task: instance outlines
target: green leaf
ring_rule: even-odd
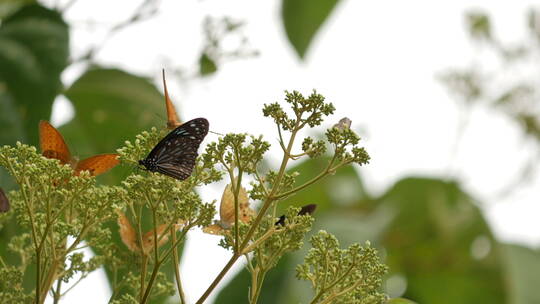
[[[540,281],[540,251],[517,245],[505,244],[507,245],[503,245],[503,251],[506,263],[508,290],[509,288],[509,299],[508,303],[517,304],[540,303],[540,293],[538,292],[538,288]]]
[[[284,278],[289,275],[294,278],[295,269],[288,256],[281,259],[277,266],[269,271],[266,276],[264,282],[264,286],[258,300],[258,304],[262,304],[285,303],[278,299],[280,299],[286,286],[286,281]],[[249,303],[248,298],[248,287],[251,286],[251,274],[244,268],[220,291],[216,298],[215,303],[226,303],[245,304]]]
[[[3,131],[0,136],[0,145],[11,145],[18,141],[38,145],[38,123],[40,119],[49,119],[54,99],[61,89],[60,73],[66,67],[69,54],[69,40],[68,27],[58,12],[36,5],[22,6],[27,2],[34,2],[14,0],[0,3],[0,126]],[[14,218],[3,226],[0,232],[0,243],[5,244],[14,236],[24,231]],[[8,265],[19,265],[19,258],[7,250],[7,246],[0,246],[0,255]],[[12,189],[14,184],[10,176],[2,169],[0,175],[0,184],[4,190]],[[24,286],[27,290],[33,288],[35,281],[33,275],[35,266],[31,266],[25,279]]]
[[[0,20],[10,15],[20,9],[22,6],[30,4],[36,3],[36,0],[2,0],[2,2],[0,2]]]
[[[0,90],[8,93],[12,100],[11,108],[16,110],[11,119],[22,122],[22,128],[14,132],[19,135],[25,134],[17,139],[34,145],[38,144],[38,134],[37,127],[40,119],[49,119],[53,102],[56,96],[61,90],[60,74],[66,66],[69,53],[69,43],[68,28],[58,12],[36,5],[28,5],[6,18],[1,20],[0,31]],[[0,144],[14,144],[14,139],[1,138],[9,141]]]
[[[122,146],[125,140],[133,139],[136,134],[152,127],[164,127],[166,123],[164,101],[163,95],[147,79],[115,69],[108,69],[94,68],[84,74],[65,92],[65,96],[72,102],[75,110],[75,118],[60,129],[71,146],[84,158],[99,153],[112,153]]]
[[[289,206],[293,206],[300,207],[304,205],[313,203],[317,205],[316,216],[328,210],[334,209],[336,207],[350,207],[356,205],[358,201],[367,199],[367,193],[361,180],[357,172],[353,166],[347,166],[340,169],[333,175],[327,177],[313,185],[297,193],[291,197],[278,204],[278,210],[281,214]],[[296,185],[298,186],[310,180],[317,175],[326,167],[330,157],[321,157],[313,159],[307,159],[297,164],[288,171],[290,173],[295,171],[301,173],[296,179]]]
[[[306,52],[312,41],[315,34],[330,14],[338,2],[338,0],[321,0],[317,1],[307,0],[282,0],[282,6],[281,11],[283,22],[287,36],[290,42],[295,49],[300,58],[304,59]]]
[[[480,211],[473,202],[470,196],[463,192],[457,183],[425,178],[406,178],[395,184],[379,201],[382,207],[395,213],[395,218],[380,240],[387,253],[387,262],[391,273],[399,274],[405,277],[407,289],[403,296],[419,303],[459,304],[490,303],[507,303],[506,281],[503,275],[502,262],[497,243]]]
[[[411,301],[407,299],[401,298],[393,298],[388,301],[387,304],[416,304],[416,302]]]
[[[207,76],[212,74],[216,72],[217,70],[217,66],[215,62],[208,54],[204,53],[200,56],[199,63],[199,71],[201,76]]]

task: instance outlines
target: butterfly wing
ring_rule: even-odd
[[[235,220],[235,216],[234,195],[232,188],[230,184],[228,184],[225,189],[222,196],[220,207],[220,220],[224,227],[225,228],[230,228],[234,224]],[[255,214],[254,210],[250,208],[248,196],[244,187],[240,187],[238,194],[239,217],[239,221],[246,223],[250,221]]]
[[[78,163],[75,169],[75,175],[77,175],[84,170],[89,171],[91,175],[95,176],[103,173],[118,165],[120,161],[117,158],[119,154],[112,153],[110,154],[102,154],[87,158],[79,162]]]
[[[122,212],[118,212],[118,219],[117,219],[119,227],[119,233],[123,243],[133,252],[139,252],[139,247],[137,242],[135,229],[134,229],[126,215]]]
[[[9,200],[8,199],[3,190],[0,187],[0,213],[8,212],[10,208]]]
[[[196,118],[185,123],[172,131],[156,145],[143,161],[145,163],[149,163],[153,165],[152,171],[156,171],[180,180],[183,180],[190,176],[195,164],[195,160],[198,154],[197,151],[200,144],[208,132],[209,124],[207,120],[203,118]]]
[[[41,120],[39,124],[40,146],[42,151],[42,155],[48,158],[57,159],[63,164],[69,164],[71,161],[71,155],[67,146],[62,136],[57,129],[52,126],[48,121]]]
[[[216,223],[209,226],[203,228],[202,231],[205,233],[213,235],[225,235],[227,232],[228,231],[221,226],[221,225]]]
[[[162,72],[164,91],[166,107],[167,115],[167,128],[169,129],[173,129],[181,125],[179,121],[178,116],[175,109],[173,104],[168,94],[167,86],[165,78],[165,71],[163,70]]]

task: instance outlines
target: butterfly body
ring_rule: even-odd
[[[196,118],[185,123],[173,130],[166,136],[153,148],[145,159],[139,160],[139,164],[149,171],[156,172],[181,180],[188,178],[191,174],[198,154],[197,150],[200,144],[208,132],[209,124],[205,118]]]

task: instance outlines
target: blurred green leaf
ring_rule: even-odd
[[[0,130],[9,130],[9,132],[0,132],[0,145],[13,144],[17,141],[22,141],[25,137],[23,122],[19,118],[19,114],[17,110],[16,105],[13,99],[8,92],[4,91],[0,88]]]
[[[2,2],[0,2],[0,20],[8,16],[18,10],[24,5],[36,3],[36,0],[2,0]]]
[[[528,28],[530,32],[536,40],[540,40],[540,21],[538,17],[538,13],[536,8],[529,8],[528,12],[527,17]]]
[[[387,304],[416,304],[416,302],[411,301],[407,299],[399,298],[393,298],[388,301]]]
[[[336,206],[347,207],[356,205],[359,201],[367,198],[367,194],[364,186],[357,172],[353,166],[347,166],[338,170],[335,175],[329,176],[283,201],[278,204],[278,212],[283,213],[288,206],[302,207],[304,205],[312,203],[317,204],[316,215],[335,208]],[[330,159],[327,156],[313,159],[307,159],[290,168],[289,173],[294,172],[299,172],[300,174],[296,179],[296,185],[300,185],[310,180],[326,168],[327,164]]]
[[[6,18],[1,20],[0,27],[0,91],[8,92],[12,100],[11,108],[16,110],[11,120],[16,120],[22,122],[22,129],[14,130],[15,134],[25,134],[17,139],[36,146],[38,142],[37,126],[40,119],[49,119],[53,102],[56,96],[61,90],[60,74],[66,66],[69,53],[69,43],[68,28],[58,12],[36,5],[28,5]],[[1,142],[0,144],[14,144],[14,139],[10,138],[8,142]]]
[[[199,71],[201,76],[207,76],[212,74],[216,72],[217,70],[217,66],[214,60],[207,55],[209,54],[203,53],[202,53],[200,58],[199,61]]]
[[[107,69],[95,68],[85,72],[64,94],[72,103],[75,109],[75,115],[74,119],[61,128],[62,132],[72,145],[76,146],[85,157],[98,153],[111,153],[123,145],[125,140],[133,139],[136,134],[152,127],[164,127],[166,123],[166,118],[164,102],[164,97],[148,79],[136,76],[117,69]],[[70,129],[77,129],[76,133]]]
[[[491,26],[489,17],[485,13],[481,12],[468,12],[466,15],[467,23],[469,28],[469,32],[473,38],[480,39],[491,40],[492,36],[491,31]]]
[[[12,1],[0,3],[0,127],[4,130],[0,136],[0,145],[11,145],[18,141],[34,145],[38,145],[38,123],[40,119],[49,119],[54,99],[61,89],[60,74],[67,64],[69,53],[69,41],[68,28],[59,13],[37,5],[22,6],[28,1]],[[25,230],[12,218],[0,231],[0,243],[5,244],[14,236]],[[7,250],[7,246],[0,246],[0,255],[8,265],[19,265],[19,258]],[[14,183],[3,169],[0,173],[0,185],[6,190],[13,189]],[[24,287],[29,291],[35,283],[34,272],[34,265],[30,266],[24,281]]]
[[[498,245],[480,211],[473,202],[472,198],[462,191],[457,183],[425,178],[407,178],[396,183],[380,200],[381,207],[393,209],[396,215],[391,225],[381,240],[387,254],[387,262],[391,272],[403,275],[406,280],[407,287],[404,297],[423,303],[436,303],[441,304],[506,303],[507,296]]]
[[[508,303],[515,304],[519,304],[540,303],[540,294],[537,289],[540,285],[540,251],[528,248],[518,245],[513,245],[509,244],[503,246],[503,251],[506,263],[506,273],[507,279],[506,279],[509,289],[509,299]]]
[[[534,95],[535,91],[533,86],[524,83],[520,84],[514,86],[509,89],[504,91],[500,96],[494,99],[493,103],[497,106],[501,106],[505,105],[510,106],[515,106],[519,104],[525,104],[529,101],[534,99]]]
[[[306,52],[309,47],[312,40],[318,30],[330,14],[338,2],[338,0],[322,0],[318,1],[306,0],[282,0],[281,14],[287,37],[301,59],[304,59]]]
[[[286,255],[278,264],[277,266],[269,271],[265,279],[264,284],[265,288],[263,288],[258,300],[258,304],[262,304],[285,303],[278,300],[286,286],[285,287],[286,282],[283,277],[290,273],[295,274],[295,265],[290,263],[290,260]],[[245,267],[220,291],[216,298],[215,303],[226,303],[245,304],[249,303],[248,299],[249,287],[251,284],[251,275]]]

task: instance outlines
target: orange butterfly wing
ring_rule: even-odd
[[[172,129],[174,129],[182,124],[179,121],[178,116],[175,109],[173,104],[169,97],[165,78],[165,72],[166,71],[162,70],[163,82],[166,107],[167,115],[167,128]]]
[[[228,233],[230,228],[235,223],[234,195],[232,189],[231,184],[226,185],[226,186],[222,196],[220,208],[220,220],[216,223],[203,228],[204,233],[215,235],[224,235]],[[255,216],[255,211],[250,208],[248,196],[246,190],[242,187],[240,187],[238,195],[239,211],[239,221],[246,223],[250,221]]]
[[[119,231],[121,238],[123,242],[131,251],[135,252],[139,251],[139,247],[136,238],[136,233],[128,218],[122,212],[118,212],[118,224],[120,229]]]
[[[228,231],[228,230],[224,228],[219,224],[214,224],[205,227],[201,230],[205,233],[213,235],[218,235],[222,236],[226,234]]]
[[[42,155],[48,158],[57,159],[63,164],[69,164],[71,161],[71,155],[67,146],[62,136],[57,129],[52,126],[48,121],[41,120],[39,124],[40,146],[42,151]]]
[[[75,175],[78,175],[80,172],[85,170],[90,172],[91,175],[95,176],[103,173],[118,165],[120,161],[117,158],[119,154],[113,153],[108,154],[102,154],[87,158],[77,163],[75,170]]]

